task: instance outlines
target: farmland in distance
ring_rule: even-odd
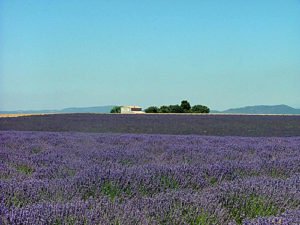
[[[107,133],[137,133],[160,134],[189,134],[206,135],[229,136],[292,136],[300,136],[300,116],[266,115],[196,115],[149,114],[142,115],[110,114],[50,114],[48,115],[36,115],[23,117],[7,118],[0,118],[0,130],[40,131],[69,131]]]

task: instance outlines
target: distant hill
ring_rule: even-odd
[[[300,114],[300,109],[296,109],[292,107],[285,105],[281,104],[283,105],[263,105],[253,106],[249,106],[238,108],[234,108],[223,111],[219,111],[213,110],[210,112],[215,113],[219,113],[238,114]]]
[[[211,113],[240,114],[295,114],[300,114],[300,109],[296,109],[292,107],[285,105],[259,105],[257,106],[249,106],[238,108],[234,108],[222,111],[212,110],[211,109]],[[0,111],[0,114],[36,114],[59,113],[109,113],[110,111],[114,106],[115,105],[110,105],[108,106],[83,107],[76,107],[66,108],[59,110],[26,110],[4,111]]]
[[[110,111],[114,106],[96,106],[94,107],[78,107],[66,108],[59,110],[24,110],[6,111],[0,111],[0,114],[35,114],[54,113],[109,113]]]
[[[114,106],[96,106],[94,107],[80,107],[66,108],[61,110],[62,112],[67,113],[109,113],[110,111]]]

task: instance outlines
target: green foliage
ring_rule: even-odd
[[[184,110],[180,107],[182,106],[176,105],[171,105],[169,106],[170,112],[171,113],[184,113]]]
[[[159,107],[153,106],[148,107],[145,111],[147,113],[209,113],[210,111],[210,110],[207,106],[199,105],[194,105],[192,108],[190,104],[187,100],[182,100],[180,105],[176,104],[177,105],[170,105],[168,106],[164,105]]]
[[[113,223],[111,224],[116,225],[121,225],[121,221],[120,223],[119,219],[115,219]]]
[[[131,196],[132,194],[131,188],[129,186],[121,188],[116,182],[112,181],[105,181],[101,186],[95,185],[91,186],[83,191],[82,198],[84,200],[86,200],[91,197],[92,198],[96,198],[100,196],[100,194],[104,195],[108,197],[112,200],[113,200],[118,197],[121,197],[122,195],[127,196]]]
[[[117,197],[121,195],[122,191],[116,184],[110,181],[108,181],[104,183],[101,188],[101,193],[107,196],[112,200],[113,200]]]
[[[151,195],[151,191],[149,190],[149,186],[147,189],[146,185],[142,184],[140,184],[138,189],[139,193],[143,196],[147,196]]]
[[[165,175],[164,175],[160,177],[160,182],[164,189],[177,189],[179,188],[179,184],[178,181],[176,181],[173,177],[169,177]]]
[[[0,171],[0,180],[2,180],[9,179],[11,176],[3,171]]]
[[[15,167],[17,171],[26,175],[29,175],[33,173],[34,171],[34,169],[29,166],[25,164],[18,164],[20,165],[16,165]]]
[[[212,177],[209,179],[209,183],[214,186],[215,185],[218,183],[218,179],[216,177]]]
[[[146,109],[145,110],[146,113],[158,113],[159,112],[159,108],[155,106],[151,106]]]
[[[278,178],[284,179],[288,178],[288,174],[286,173],[287,172],[279,168],[273,167],[275,168],[271,168],[267,171],[267,175],[271,176],[269,177]]]
[[[186,100],[182,100],[181,103],[181,105],[180,105],[184,112],[187,113],[190,111],[191,107],[190,103]]]
[[[209,214],[205,212],[199,213],[197,213],[192,210],[186,210],[182,215],[184,219],[187,223],[187,224],[192,225],[202,225],[213,224],[217,224],[217,220],[213,217],[209,215]]]
[[[170,113],[170,109],[169,106],[166,106],[164,105],[159,108],[159,113]]]
[[[196,225],[203,225],[218,224],[217,219],[213,216],[201,209],[199,209],[193,206],[187,205],[184,206],[180,203],[178,202],[173,205],[166,211],[162,217],[155,218],[160,222],[157,223],[166,225],[171,224],[182,224],[178,222],[178,218],[181,222],[185,221],[184,222],[183,224]]]
[[[6,203],[5,203],[7,207],[13,206],[19,208],[20,208],[28,204],[29,204],[31,199],[24,196],[22,193],[18,192],[14,192],[10,197],[10,198],[7,199]]]
[[[11,199],[11,204],[14,206],[19,208],[23,206],[23,202],[21,197],[15,194],[14,194]]]
[[[110,112],[111,113],[121,113],[121,106],[116,106],[112,108]]]
[[[242,221],[247,218],[252,219],[258,217],[263,217],[276,215],[280,210],[273,203],[262,197],[254,194],[253,194],[249,196],[240,196],[234,195],[228,198],[225,202],[224,207],[229,211],[230,215],[237,223],[238,224],[242,224]]]
[[[52,224],[55,225],[73,225],[78,223],[78,219],[74,216],[68,216],[65,218],[56,218],[53,222]],[[84,220],[83,224],[87,224],[86,220],[85,222]]]
[[[210,110],[207,106],[199,105],[195,105],[191,108],[191,112],[194,113],[209,113],[210,111]]]

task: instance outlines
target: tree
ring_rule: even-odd
[[[171,105],[169,106],[170,112],[171,113],[183,113],[184,111],[182,107],[178,105]]]
[[[184,112],[186,112],[186,113],[190,111],[191,107],[190,103],[186,100],[182,100],[181,103],[181,105],[180,105]]]
[[[210,111],[210,110],[207,106],[201,105],[195,105],[191,107],[190,103],[186,100],[182,100],[180,105],[176,104],[177,105],[170,105],[168,106],[164,105],[159,107],[153,106],[148,107],[145,111],[147,113],[209,113]]]
[[[121,113],[121,106],[115,106],[111,109],[110,113]]]
[[[210,111],[210,110],[207,106],[199,105],[195,105],[191,108],[191,112],[194,113],[209,113]]]
[[[169,106],[166,106],[164,105],[159,108],[159,113],[170,113],[170,109]]]
[[[159,112],[159,108],[155,106],[151,106],[146,109],[145,110],[146,113],[158,113]]]

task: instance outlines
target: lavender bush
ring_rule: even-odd
[[[300,224],[300,137],[222,137],[189,135],[101,134],[67,132],[63,133],[53,132],[0,131],[0,224],[162,224],[249,224]]]

